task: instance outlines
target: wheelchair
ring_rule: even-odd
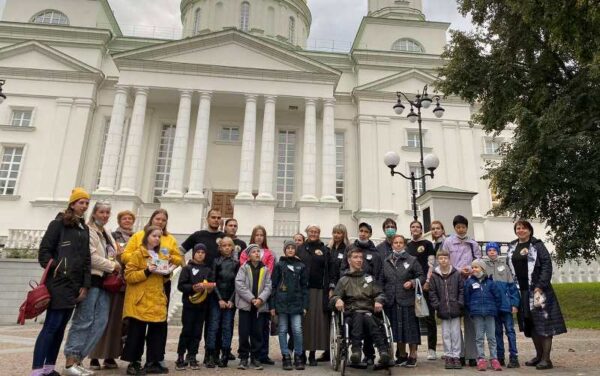
[[[334,371],[340,371],[341,376],[344,376],[347,367],[359,369],[367,369],[367,363],[353,364],[349,362],[350,354],[350,327],[345,317],[344,312],[334,310],[331,315],[330,334],[330,362]],[[374,315],[379,319],[379,328],[384,335],[385,340],[389,348],[390,354],[394,354],[393,349],[393,341],[391,325],[389,320],[383,311]],[[380,365],[375,363],[373,370],[386,370],[388,375],[391,375],[391,368],[393,363],[386,365]]]

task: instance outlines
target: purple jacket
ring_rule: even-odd
[[[450,253],[450,262],[452,266],[459,270],[467,266],[471,269],[471,264],[474,259],[478,259],[482,257],[482,252],[477,242],[472,239],[468,238],[464,240],[460,239],[454,234],[446,238],[442,247]]]

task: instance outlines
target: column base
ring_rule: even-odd
[[[180,191],[166,191],[168,192],[164,193],[162,197],[176,199],[182,199],[184,196],[182,192]]]
[[[308,225],[315,224],[320,226],[322,235],[325,234],[330,234],[333,227],[340,223],[340,210],[341,204],[336,200],[335,202],[327,203],[321,202],[299,201],[296,204],[299,211],[299,229],[302,233]]]
[[[238,222],[238,236],[250,236],[254,226],[261,225],[265,227],[268,236],[272,236],[274,229],[275,208],[278,203],[274,200],[255,200],[240,199],[236,198],[234,201],[234,216]]]
[[[202,228],[202,219],[207,202],[206,198],[196,199],[177,197],[171,197],[161,196],[159,200],[161,207],[170,213],[168,226],[169,232],[176,234],[188,235]]]
[[[360,210],[356,212],[355,211],[354,216],[357,220],[359,224],[365,222],[371,225],[373,230],[372,239],[385,239],[385,234],[383,233],[382,224],[386,218],[391,218],[395,220],[398,216],[398,214],[394,212],[390,211],[378,211]]]
[[[119,212],[126,210],[130,211],[137,215],[139,207],[141,206],[142,202],[141,198],[135,195],[124,195],[115,193],[113,194],[101,194],[96,191],[92,195],[92,205],[97,201],[103,200],[111,202],[111,216],[109,222],[109,228],[115,229],[118,227],[117,216]],[[141,219],[136,218],[135,228],[142,228],[146,223],[137,223]]]

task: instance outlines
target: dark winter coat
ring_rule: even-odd
[[[346,251],[347,247],[344,243],[340,243],[337,247],[333,246],[329,249],[331,260],[331,269],[330,271],[332,284],[336,285],[341,277],[341,272],[343,265]]]
[[[272,278],[272,291],[270,299],[270,307],[275,309],[277,313],[288,314],[303,314],[303,310],[308,310],[309,304],[308,281],[306,266],[296,257],[281,257],[278,263],[276,264]]]
[[[373,276],[367,274],[362,271],[358,271],[354,272],[348,271],[341,278],[338,282],[330,300],[330,307],[335,310],[335,305],[338,299],[342,299],[345,305],[345,311],[350,312],[359,310],[373,312],[375,301],[385,305],[385,296],[379,284],[375,280]]]
[[[240,266],[238,261],[232,255],[228,257],[221,256],[216,259],[213,266],[213,272],[216,284],[216,287],[214,291],[217,299],[227,301],[234,302],[235,294],[235,279]]]
[[[393,251],[391,243],[386,239],[379,243],[376,248],[382,260],[386,260],[387,258]]]
[[[488,258],[484,258],[486,265],[486,272],[494,281],[501,293],[502,301],[500,312],[508,313],[512,313],[512,307],[519,307],[520,303],[520,293],[514,281],[514,277],[511,272],[505,261],[498,258],[495,261]]]
[[[383,270],[383,286],[386,298],[386,305],[392,307],[396,305],[403,306],[414,306],[415,302],[415,279],[419,279],[422,285],[425,281],[425,276],[417,259],[406,252],[402,252],[394,261],[393,253],[385,260]],[[413,281],[413,286],[410,290],[405,289],[403,285],[408,281]]]
[[[500,291],[492,279],[485,275],[481,280],[473,276],[469,277],[465,282],[464,289],[464,299],[466,311],[471,317],[476,316],[492,316],[496,317],[500,309],[502,302],[502,297]]]
[[[429,297],[431,306],[437,311],[437,316],[441,319],[445,320],[462,316],[464,307],[464,283],[460,273],[457,269],[451,266],[451,270],[449,274],[443,275],[438,265],[433,272],[429,284]]]
[[[65,224],[62,212],[49,224],[41,242],[38,257],[40,265],[45,269],[50,259],[54,260],[48,275],[46,284],[51,295],[50,309],[66,309],[75,308],[80,288],[91,288],[91,262],[89,230],[83,219],[78,220],[76,225]]]
[[[530,337],[533,331],[541,336],[552,336],[568,332],[566,327],[559,303],[551,284],[552,272],[552,261],[550,255],[542,241],[532,237],[530,240],[530,246],[528,251],[529,291],[520,292],[522,297],[518,315],[519,329],[525,332],[526,336]],[[546,301],[543,308],[536,308],[533,304],[533,297],[535,288],[540,288],[546,297]],[[515,278],[515,282],[518,288],[518,282],[512,261],[512,256],[519,240],[515,240],[510,244],[507,256],[507,262]],[[530,315],[531,320],[528,322],[533,322],[533,328],[528,328],[525,319],[526,315]]]
[[[383,278],[383,260],[374,244],[370,239],[366,245],[361,244],[357,239],[353,244],[353,245],[363,252],[363,271],[367,274],[374,276],[376,280],[380,284],[382,284]],[[347,250],[344,258],[342,270],[342,275],[349,270],[349,265],[347,255]]]
[[[196,293],[193,289],[193,285],[204,281],[211,282],[215,282],[214,274],[212,268],[204,264],[198,264],[192,261],[191,261],[181,270],[178,282],[178,290],[182,292],[182,298],[183,306],[187,308],[200,309],[205,309],[209,306],[207,304],[209,300],[208,297],[201,303],[195,304],[189,300],[190,295],[194,295]]]
[[[335,288],[333,266],[329,250],[321,241],[311,242],[307,241],[297,248],[297,255],[306,266],[308,279],[309,289],[323,289],[323,310],[328,312],[328,299],[329,291]],[[319,268],[315,268],[318,264]]]

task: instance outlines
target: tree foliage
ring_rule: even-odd
[[[502,148],[502,161],[488,165],[486,177],[497,193],[501,203],[491,211],[497,215],[510,213],[522,218],[537,218],[546,222],[549,236],[556,248],[556,259],[560,262],[570,259],[583,259],[590,261],[600,255],[600,0],[458,0],[460,13],[471,14],[475,28],[472,32],[453,31],[451,42],[444,53],[447,63],[441,70],[438,86],[446,95],[453,94],[481,107],[471,120],[489,132],[497,133],[514,124],[514,138]]]

